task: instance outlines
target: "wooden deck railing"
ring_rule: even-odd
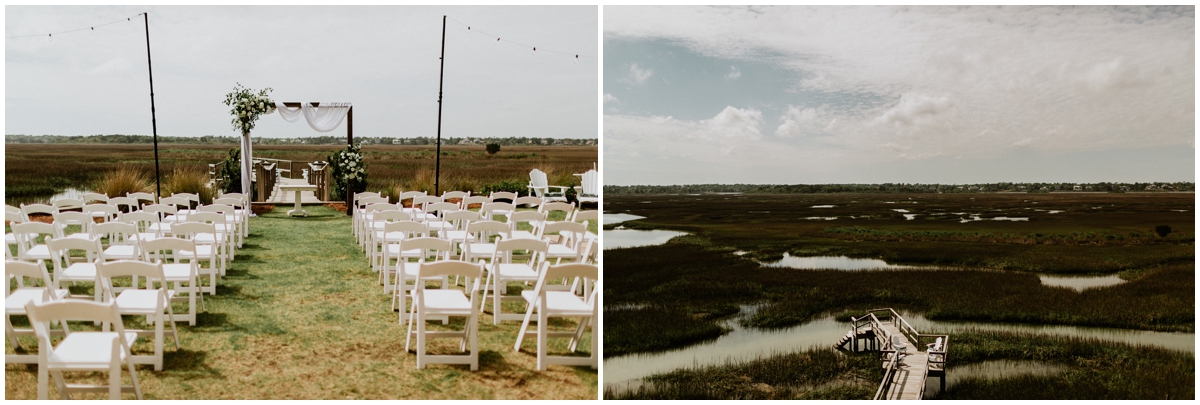
[[[897,312],[891,308],[870,309],[863,317],[850,317],[856,341],[861,329],[869,326],[878,339],[882,340],[881,355],[892,354],[891,359],[886,359],[884,375],[874,399],[885,397],[899,366],[898,357],[889,332],[881,326],[883,322],[881,318],[886,319],[900,331],[914,347],[910,350],[917,351],[923,351],[927,354],[926,376],[931,371],[944,374],[948,356],[950,341],[950,335],[921,334]],[[934,351],[929,345],[935,343],[939,337],[942,341],[941,347]],[[924,387],[920,387],[921,395],[917,397],[923,396]]]
[[[255,183],[254,190],[256,194],[255,202],[267,201],[275,187],[278,178],[300,179],[303,175],[302,167],[307,167],[308,175],[308,183],[319,186],[315,195],[323,201],[329,201],[331,180],[327,162],[321,161],[309,163],[278,159],[262,158],[253,158],[254,164],[251,174],[252,179]],[[219,184],[224,183],[225,179],[220,178],[217,167],[219,163],[208,165],[209,184],[214,187]]]

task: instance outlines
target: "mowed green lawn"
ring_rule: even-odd
[[[291,207],[280,206],[270,213],[251,219],[251,233],[213,296],[205,296],[207,311],[202,313],[196,326],[179,325],[182,350],[176,350],[168,337],[164,371],[156,372],[146,364],[136,369],[146,399],[597,399],[597,371],[586,367],[550,366],[547,372],[536,371],[536,337],[526,338],[520,353],[512,349],[521,323],[512,321],[492,326],[491,304],[480,318],[480,370],[472,372],[467,366],[434,364],[418,371],[415,354],[404,350],[406,325],[398,324],[397,312],[391,311],[391,295],[385,294],[352,236],[349,216],[325,207],[307,207],[309,218],[287,218],[284,213]],[[6,365],[5,399],[36,399],[36,365]],[[457,339],[431,339],[430,352],[448,354],[457,352]],[[67,375],[68,382],[104,383],[104,374]],[[593,335],[589,329],[577,355],[588,356]],[[554,339],[551,353],[566,354],[566,339]],[[551,323],[552,330],[574,330],[573,320]],[[152,353],[151,339],[142,338],[134,351]],[[12,318],[18,328],[29,325],[23,316]],[[505,311],[522,312],[521,305],[513,302]],[[140,319],[126,318],[128,328],[141,324]],[[22,338],[23,345],[35,348],[33,338]],[[106,394],[85,394],[83,398],[105,398]],[[52,382],[50,398],[58,398]],[[73,330],[86,329],[88,325],[73,326]],[[6,354],[15,350],[6,342]],[[177,313],[186,307],[175,304]],[[461,327],[461,320],[448,326]]]

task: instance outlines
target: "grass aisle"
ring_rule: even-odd
[[[309,218],[287,218],[285,206],[251,220],[251,233],[218,288],[218,295],[206,296],[207,308],[196,326],[180,325],[182,350],[175,351],[168,338],[164,372],[154,372],[150,366],[137,367],[145,398],[149,399],[597,399],[597,372],[589,368],[552,366],[545,372],[536,371],[536,339],[526,339],[521,353],[512,349],[520,323],[508,321],[493,327],[490,309],[480,317],[480,370],[472,373],[465,365],[430,365],[424,370],[415,369],[415,354],[404,351],[405,327],[397,323],[397,313],[390,310],[390,295],[385,295],[351,234],[350,217],[326,207],[309,207]],[[6,399],[36,398],[36,366],[6,365]],[[450,353],[454,340],[432,340],[431,352]],[[565,352],[565,340],[553,342],[551,351]],[[590,347],[591,332],[580,345],[583,356]],[[554,329],[573,327],[573,322],[553,323]],[[144,339],[134,350],[147,351],[149,339]]]

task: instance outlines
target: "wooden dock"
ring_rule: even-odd
[[[927,353],[922,351],[906,338],[897,326],[884,323],[880,326],[887,331],[889,336],[898,336],[903,344],[907,345],[908,351],[899,364],[890,384],[891,388],[887,392],[885,399],[890,400],[922,400],[927,377],[928,357]]]
[[[859,339],[867,339],[864,350],[879,350],[884,370],[884,376],[874,398],[881,400],[923,400],[927,378],[931,376],[939,377],[944,391],[945,387],[945,362],[949,339],[949,335],[932,335],[920,334],[895,311],[890,308],[872,310],[862,317],[852,318],[853,328],[834,347],[859,349]]]

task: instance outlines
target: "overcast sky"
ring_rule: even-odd
[[[984,7],[610,7],[604,7],[604,147],[606,184],[931,182],[948,183],[1011,181],[1195,181],[1195,20],[1193,7],[1066,7],[1062,8]]]
[[[470,32],[451,20],[446,27],[445,101],[442,137],[543,137],[596,138],[598,127],[598,22],[596,6],[530,7],[306,6],[214,7],[150,6],[118,7],[73,6],[5,6],[5,36],[43,34],[33,38],[8,38],[5,44],[5,134],[151,134],[145,30],[141,17],[87,31],[55,35],[52,40],[44,34],[103,24],[148,11],[159,136],[235,135],[223,97],[239,82],[250,88],[273,87],[272,98],[279,101],[350,101],[354,103],[355,136],[435,136],[437,128],[437,101],[443,14],[501,38],[546,49],[583,54],[577,63],[572,56],[537,52]],[[317,133],[302,121],[289,124],[276,114],[261,117],[253,136],[286,137],[345,134],[345,124],[330,133]]]

